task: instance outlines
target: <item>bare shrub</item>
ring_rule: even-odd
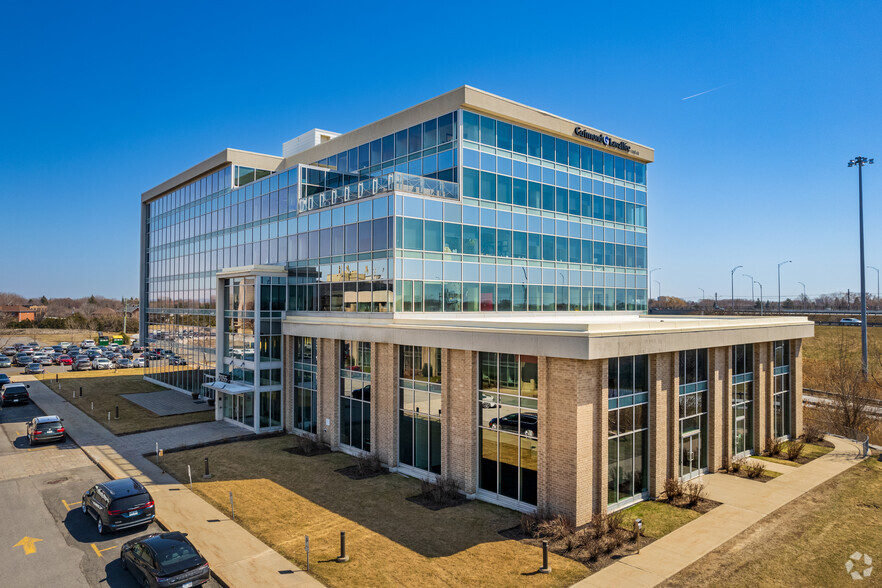
[[[357,473],[362,476],[378,473],[382,471],[382,466],[379,457],[375,454],[371,454],[366,457],[361,457],[356,459],[356,465]]]
[[[564,536],[564,548],[565,552],[572,552],[578,546],[579,542],[578,538],[575,533]]]
[[[754,463],[747,463],[742,466],[748,478],[753,479],[758,478],[764,474],[766,467],[764,464]]]
[[[595,513],[592,517],[590,525],[586,530],[589,531],[594,539],[598,539],[606,533],[607,529],[607,524],[606,517],[600,513]]]
[[[684,484],[684,493],[683,493],[686,503],[690,507],[694,507],[704,498],[705,492],[705,487],[703,482],[699,481],[692,481]]]
[[[731,460],[730,465],[730,469],[732,472],[737,474],[740,470],[746,466],[745,460],[742,458],[739,459]]]
[[[444,504],[454,501],[459,498],[460,495],[457,483],[451,477],[438,477],[435,481],[425,480],[421,480],[421,494],[429,496],[435,503]]]
[[[609,533],[613,533],[619,529],[625,529],[625,510],[620,510],[615,512],[607,514],[607,528]]]
[[[317,442],[310,437],[294,435],[293,438],[293,447],[300,450],[303,455],[310,456],[314,454],[318,450],[319,446]]]
[[[585,555],[592,561],[596,560],[604,550],[602,543],[600,540],[593,538],[587,538],[582,542],[581,547]],[[583,536],[587,537],[587,534]]]
[[[597,541],[599,546],[600,551],[606,553],[610,553],[617,547],[615,538],[610,535],[605,535]]]
[[[683,488],[682,484],[678,478],[672,477],[665,480],[663,493],[668,502],[674,502],[683,494]]]
[[[562,539],[574,533],[574,528],[570,520],[562,514],[558,514],[548,519],[541,521],[537,526],[537,531],[540,536],[547,537],[554,539]]]
[[[777,438],[773,437],[769,437],[766,442],[767,454],[772,457],[780,453],[782,449],[782,444]]]
[[[825,436],[823,431],[821,430],[819,426],[813,423],[804,425],[804,438],[807,443],[815,443],[823,441]]]
[[[531,536],[534,534],[536,527],[537,523],[537,519],[536,515],[529,513],[521,513],[520,520],[520,527],[521,531],[524,535]]]
[[[801,455],[805,447],[805,442],[796,440],[792,440],[787,444],[786,449],[786,456],[788,460],[792,461],[796,461]]]

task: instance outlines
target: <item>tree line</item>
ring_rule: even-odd
[[[137,332],[138,328],[137,314],[126,319],[124,314],[127,305],[130,312],[138,305],[138,299],[112,299],[101,296],[92,295],[80,298],[63,297],[50,299],[44,295],[39,298],[27,298],[16,293],[0,292],[0,306],[16,306],[35,307],[35,320],[18,321],[15,317],[8,315],[0,316],[0,328],[14,328],[77,329],[122,332],[124,324],[129,332]]]

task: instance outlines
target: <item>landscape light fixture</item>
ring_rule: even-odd
[[[859,229],[860,251],[860,270],[861,292],[861,326],[862,348],[862,373],[864,381],[868,381],[868,353],[867,330],[865,275],[864,236],[863,211],[862,182],[862,168],[866,165],[873,164],[875,159],[858,156],[848,162],[848,167],[857,166],[859,171]]]
[[[778,311],[780,315],[781,309],[781,299],[780,278],[781,266],[792,262],[792,260],[789,260],[778,263],[778,272]]]

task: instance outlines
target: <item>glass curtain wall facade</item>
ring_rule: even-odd
[[[309,337],[293,337],[293,344],[293,416],[292,425],[294,429],[309,433],[316,434],[317,430],[316,414],[317,410],[317,358],[316,339]]]
[[[534,507],[537,503],[538,450],[538,361],[536,356],[532,356],[479,352],[478,410],[480,417],[478,422],[479,491],[486,493],[491,500],[508,499],[512,505],[522,504]]]
[[[773,404],[773,433],[776,438],[786,438],[792,436],[791,421],[790,366],[790,340],[774,341],[773,350],[774,363],[773,372],[774,381]]]
[[[414,468],[436,474],[441,474],[441,421],[442,397],[441,348],[406,346],[399,346],[399,463]]]
[[[679,374],[680,378],[679,393],[680,472],[681,478],[688,479],[708,469],[707,457],[708,441],[708,349],[697,349],[679,352]]]
[[[753,344],[743,344],[732,346],[732,430],[733,456],[736,457],[748,455],[754,451],[754,405],[753,382]]]
[[[371,346],[370,342],[352,341],[340,341],[340,355],[341,359],[340,372],[340,443],[367,452],[371,451]]]
[[[649,355],[609,358],[608,373],[609,406],[608,412],[608,504],[613,505],[625,503],[641,498],[648,492],[649,456]]]

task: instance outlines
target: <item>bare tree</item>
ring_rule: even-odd
[[[822,405],[822,413],[834,427],[854,429],[868,434],[877,424],[874,404],[875,389],[873,385],[863,380],[860,359],[855,342],[842,332],[836,338],[824,345],[823,350],[825,359],[818,367],[820,371],[820,380],[828,393],[832,395],[829,403]]]

